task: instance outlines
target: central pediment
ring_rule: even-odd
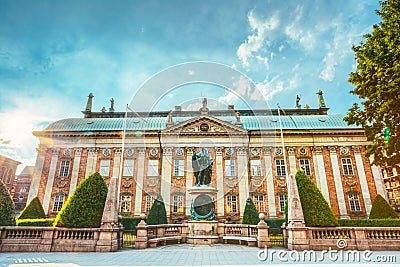
[[[200,135],[246,135],[248,131],[238,126],[221,120],[216,118],[205,115],[202,115],[191,119],[169,127],[163,130],[163,134],[168,134],[191,135],[195,134]]]

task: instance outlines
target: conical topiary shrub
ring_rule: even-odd
[[[296,173],[296,180],[301,203],[305,220],[306,226],[321,226],[323,227],[338,226],[338,220],[334,215],[330,207],[320,191],[305,173],[303,170],[298,170]]]
[[[37,196],[36,198],[35,196],[23,210],[18,218],[18,220],[25,219],[35,219],[46,218],[46,216],[43,208]]]
[[[80,183],[73,194],[68,199],[58,214],[54,223],[54,226],[58,227],[79,228],[96,228],[100,226],[104,207],[108,189],[107,185],[100,174],[96,172],[92,174]]]
[[[378,194],[375,198],[372,207],[369,217],[369,219],[380,219],[393,218],[397,218],[399,217],[395,210],[392,207],[382,196]]]
[[[10,195],[8,190],[2,180],[0,180],[0,226],[15,226],[16,223],[15,218],[15,208],[14,203]]]
[[[255,206],[255,205],[250,197],[248,198],[247,198],[243,216],[242,223],[243,224],[257,225],[260,220],[259,219],[259,213]]]
[[[149,211],[146,221],[148,225],[150,225],[167,224],[167,219],[165,207],[163,200],[161,196],[162,195],[158,195],[156,200],[154,202]]]

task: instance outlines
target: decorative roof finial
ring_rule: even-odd
[[[325,103],[323,96],[323,91],[319,89],[316,94],[318,95],[318,104],[319,108],[326,108]]]
[[[88,100],[86,106],[85,111],[91,112],[92,108],[92,100],[94,97],[93,93],[90,93],[88,97]]]
[[[168,115],[168,120],[166,126],[169,127],[173,126],[172,115],[172,111],[171,109]]]
[[[114,112],[115,111],[114,108],[114,99],[113,98],[110,100],[111,104],[111,105],[109,109],[109,112]]]
[[[203,98],[202,104],[202,108],[200,109],[201,115],[208,115],[209,109],[207,107],[207,98]]]
[[[295,108],[297,109],[301,109],[301,104],[299,103],[301,98],[300,97],[299,95],[296,95],[296,104]]]
[[[236,121],[235,125],[239,126],[240,127],[244,124],[241,122],[240,113],[239,111],[236,111],[235,115],[236,117]]]

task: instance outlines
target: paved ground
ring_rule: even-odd
[[[310,262],[309,255],[304,255],[286,250],[277,247],[272,249],[265,250],[261,250],[257,248],[237,245],[225,245],[221,244],[210,246],[191,246],[187,244],[181,244],[142,250],[126,249],[112,253],[0,253],[0,267],[11,266],[11,267],[44,266],[205,266],[260,265],[267,266],[273,264],[276,266],[290,264],[296,264],[296,267],[301,266],[306,266],[311,263],[316,264],[328,264],[332,266],[345,263],[362,264],[358,266],[381,266],[383,262],[395,266],[400,266],[400,252],[372,252],[367,258],[360,253],[360,260],[351,260],[349,261],[346,254],[334,253],[325,253],[317,252]]]

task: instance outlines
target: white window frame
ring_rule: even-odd
[[[148,160],[148,169],[147,176],[154,177],[154,176],[158,176],[159,174],[158,172],[159,160],[155,160],[151,159],[152,160]]]
[[[226,207],[227,213],[232,214],[236,214],[238,211],[238,196],[236,195],[227,195],[226,198]]]
[[[259,159],[253,159],[249,162],[251,162],[251,175],[254,176],[262,176],[261,160]]]
[[[104,160],[100,160],[100,168],[99,172],[101,176],[105,177],[109,177],[110,173],[110,160],[108,159],[102,159]]]
[[[345,158],[341,158],[343,173],[346,176],[354,176],[354,171],[352,162],[351,158],[347,157],[343,157]]]
[[[175,194],[177,195],[173,195],[173,199],[172,204],[173,204],[173,208],[172,212],[175,213],[183,213],[184,208],[183,210],[184,197],[183,195]]]
[[[146,214],[151,208],[156,198],[156,196],[149,194],[148,193],[145,197],[145,210]]]
[[[299,160],[299,164],[301,169],[305,171],[305,173],[307,176],[311,176],[311,170],[310,159],[306,158],[302,158],[300,159]]]
[[[120,208],[120,212],[125,213],[129,213],[131,212],[132,200],[132,196],[130,195],[121,195],[121,201]]]
[[[349,202],[350,212],[361,212],[361,205],[358,193],[348,193],[348,198]]]
[[[287,194],[279,194],[279,202],[280,212],[283,213],[284,211],[287,198]]]
[[[275,160],[276,176],[281,177],[285,177],[286,175],[286,165],[284,159],[280,158],[278,158],[276,159]]]
[[[184,176],[184,160],[182,159],[175,159],[174,162],[174,176]]]
[[[225,159],[225,176],[228,177],[235,177],[236,175],[235,160],[233,159]]]
[[[257,194],[253,196],[253,201],[259,213],[260,212],[265,212],[265,199],[264,195],[260,194]]]
[[[55,194],[53,205],[53,212],[58,213],[61,209],[64,204],[65,200],[65,196],[61,194],[57,194],[56,196]]]
[[[124,161],[124,165],[123,176],[126,177],[132,177],[134,172],[134,159],[125,159]]]
[[[59,177],[68,177],[69,173],[70,164],[70,160],[68,159],[62,159],[60,165],[59,173]]]

